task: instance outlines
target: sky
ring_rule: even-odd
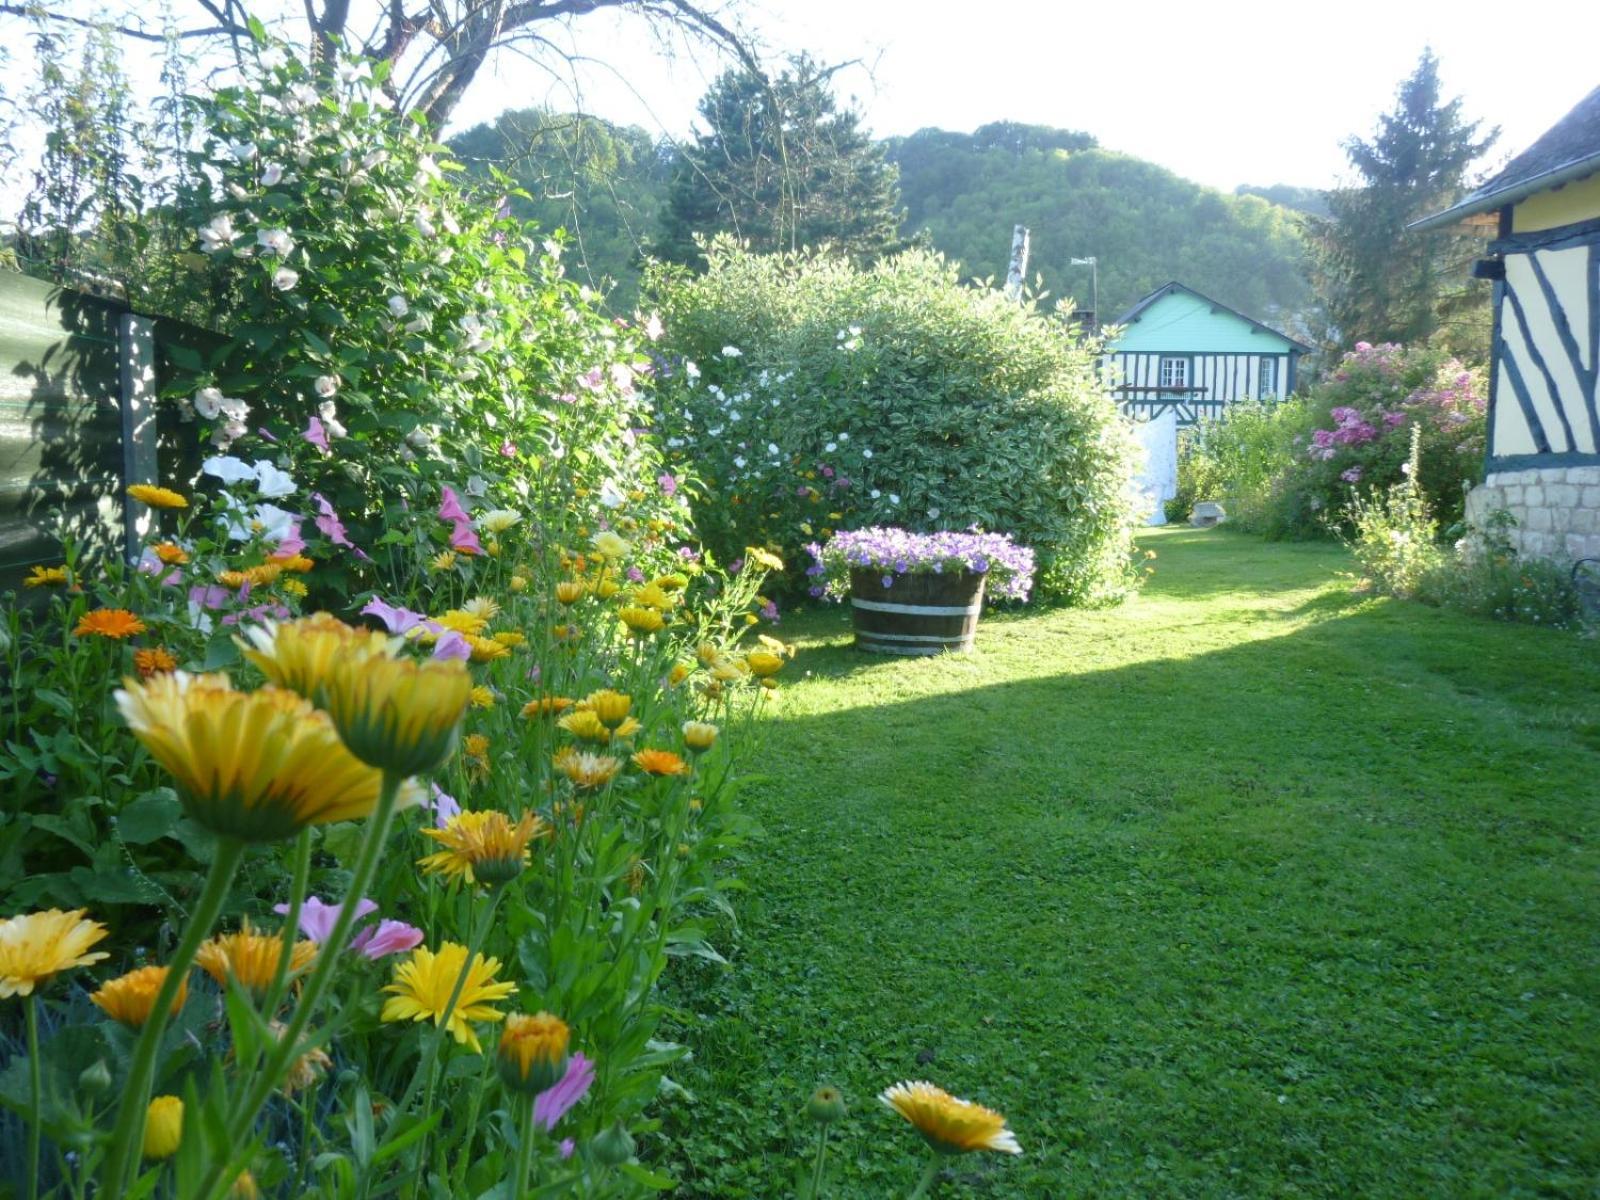
[[[991,121],[1010,120],[1086,131],[1105,147],[1147,159],[1215,188],[1278,183],[1327,188],[1349,179],[1341,143],[1351,135],[1369,136],[1426,45],[1438,54],[1447,95],[1463,95],[1466,115],[1503,128],[1489,167],[1528,145],[1600,81],[1594,48],[1600,17],[1591,0],[1520,0],[1508,35],[1504,5],[1467,0],[1351,0],[1314,5],[1298,0],[1215,0],[1209,5],[1151,0],[1110,5],[1038,0],[720,0],[771,57],[806,50],[824,63],[857,62],[836,76],[842,99],[854,100],[874,136],[902,135],[929,126],[965,132]],[[452,122],[452,132],[512,108],[542,104],[585,111],[678,139],[690,133],[697,101],[727,61],[680,45],[670,57],[638,17],[602,11],[576,19],[556,36],[583,61],[551,71],[517,53],[500,53],[481,71]],[[97,0],[57,0],[62,9],[87,15],[103,5]],[[288,0],[255,0],[252,9],[298,11]],[[195,0],[171,0],[181,16],[196,10]],[[132,51],[129,65],[136,76],[152,77]],[[1587,9],[1592,27],[1585,36],[1574,16]],[[155,10],[151,0],[121,0],[138,11]]]
[[[843,96],[855,95],[869,129],[877,136],[906,134],[930,126],[966,132],[990,121],[1011,120],[1087,131],[1108,148],[1146,158],[1213,187],[1276,183],[1329,188],[1348,177],[1342,142],[1351,135],[1369,136],[1426,45],[1438,54],[1447,95],[1463,95],[1466,115],[1503,128],[1496,161],[1527,146],[1600,82],[1600,62],[1594,52],[1600,17],[1591,0],[1518,0],[1513,37],[1507,34],[1505,5],[1463,0],[1351,0],[1313,5],[1297,0],[1230,0],[1099,4],[1044,0],[754,0],[743,19],[772,53],[806,49],[825,62],[861,60],[839,76]],[[603,53],[617,71],[589,69],[579,75],[584,101],[598,115],[682,137],[717,64],[663,60],[634,24],[605,14],[575,24],[589,54]],[[501,60],[458,110],[458,125],[489,118],[504,107],[546,101],[561,107],[572,99],[571,81],[541,82],[518,60]],[[1586,37],[1574,17],[1587,8],[1592,27]]]

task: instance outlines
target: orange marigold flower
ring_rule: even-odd
[[[312,570],[316,565],[314,561],[305,555],[296,553],[288,555],[273,555],[270,561],[279,565],[284,570],[299,573],[306,573]]]
[[[181,547],[171,542],[163,542],[152,545],[151,550],[163,564],[171,566],[176,565],[183,565],[189,563],[189,554]]]
[[[176,671],[178,664],[174,656],[161,646],[134,651],[134,665],[141,678],[148,679],[157,674]]]
[[[631,757],[634,764],[648,774],[662,776],[684,774],[688,769],[688,765],[678,754],[667,750],[646,748],[637,752]]]
[[[89,999],[113,1019],[130,1028],[142,1028],[152,1014],[158,995],[168,975],[168,966],[154,965],[136,969],[104,983]],[[186,977],[180,984],[169,1011],[174,1017],[181,1010],[187,996],[188,982]]]
[[[144,633],[147,629],[143,622],[130,611],[122,609],[100,609],[86,613],[79,621],[73,632],[79,636],[100,636],[118,640]]]

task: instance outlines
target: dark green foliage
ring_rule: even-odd
[[[1255,317],[1292,325],[1309,300],[1296,217],[1254,196],[1234,197],[1196,185],[1154,164],[1098,148],[1088,134],[1005,123],[983,127],[971,135],[931,129],[888,141],[889,160],[899,167],[909,230],[927,230],[931,243],[976,277],[1004,277],[1008,264],[1013,224],[1021,223],[1033,231],[1029,276],[1038,275],[1052,294],[1073,297],[1081,309],[1091,306],[1090,270],[1070,263],[1071,257],[1098,257],[1099,299],[1102,318],[1108,321],[1160,284],[1177,279]]]
[[[683,1200],[776,1196],[780,1165],[804,1156],[814,1136],[802,1106],[819,1079],[841,1087],[848,1113],[831,1132],[838,1198],[905,1196],[927,1151],[874,1096],[897,1079],[926,1079],[1004,1112],[1023,1153],[952,1159],[931,1194],[942,1200],[1263,1200],[1284,1197],[1586,1197],[1600,1173],[1600,1049],[1593,938],[1600,866],[1592,798],[1600,767],[1600,658],[1580,638],[1351,594],[1348,555],[1335,545],[1271,545],[1217,531],[1170,530],[1140,537],[1161,556],[1141,597],[1115,610],[983,618],[976,655],[881,663],[850,649],[844,613],[791,619],[808,676],[791,684],[765,745],[774,780],[751,795],[765,833],[742,872],[739,954],[680,1007],[695,1059],[674,1077],[691,1092],[665,1113]]]
[[[1329,343],[1347,348],[1357,341],[1421,343],[1440,335],[1453,351],[1480,357],[1488,343],[1489,285],[1469,279],[1468,270],[1482,240],[1447,230],[1422,232],[1407,230],[1407,224],[1449,207],[1468,190],[1470,169],[1497,140],[1498,128],[1480,134],[1481,123],[1463,119],[1461,98],[1442,98],[1436,56],[1425,50],[1414,72],[1400,85],[1394,110],[1382,117],[1372,141],[1350,138],[1344,148],[1363,185],[1328,192],[1329,218],[1312,223],[1321,296],[1327,305]]]
[[[534,220],[543,231],[565,231],[569,244],[569,274],[606,295],[612,312],[628,312],[635,302],[642,255],[655,232],[664,200],[669,168],[668,151],[640,127],[614,125],[598,118],[539,109],[505,111],[493,123],[478,125],[448,141],[470,173],[486,181],[495,167],[527,194],[510,197],[511,214],[520,221]]]
[[[787,251],[827,244],[860,264],[900,247],[897,174],[886,162],[883,147],[871,141],[854,108],[840,108],[829,85],[834,72],[802,54],[775,80],[738,70],[723,74],[698,106],[707,129],[685,147],[674,165],[658,249],[668,261],[693,264],[704,262],[694,237],[730,233],[758,252]]]

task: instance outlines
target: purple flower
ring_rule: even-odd
[[[881,578],[882,586],[887,589],[892,587],[894,582],[894,578],[892,574],[886,574]]]
[[[436,828],[444,828],[456,816],[461,812],[460,804],[454,797],[443,791],[435,781],[431,786],[431,798],[428,803],[433,812]]]
[[[778,607],[775,601],[769,600],[760,610],[762,616],[770,622],[775,624],[780,622],[780,615]]]
[[[644,574],[638,567],[630,566],[627,571],[627,578],[634,583],[641,583],[644,579]]]
[[[444,486],[441,493],[442,498],[438,513],[439,518],[444,521],[461,522],[470,522],[469,516],[462,506],[456,493],[448,486]]]
[[[586,1095],[595,1077],[594,1065],[581,1053],[575,1053],[571,1058],[565,1075],[560,1081],[536,1097],[534,1107],[534,1123],[550,1132],[564,1115]]]
[[[558,1145],[558,1151],[561,1159],[566,1160],[570,1159],[575,1152],[576,1145],[575,1140],[569,1137],[562,1140]]]
[[[1357,465],[1347,469],[1340,474],[1341,480],[1353,484],[1357,483],[1361,480],[1363,472],[1361,466]]]
[[[313,895],[304,899],[298,919],[299,930],[308,939],[319,944],[327,942],[342,911],[342,904],[330,904]],[[356,923],[377,910],[377,903],[363,897],[356,905]],[[290,906],[286,903],[274,905],[273,911],[280,915],[287,915]]]
[[[472,650],[471,645],[462,634],[454,630],[448,630],[440,635],[434,647],[432,658],[446,660],[453,659],[470,660]]]
[[[816,567],[807,574],[826,577],[825,593],[841,598],[847,591],[850,570],[860,568],[905,574],[972,571],[989,575],[987,582],[991,595],[1025,601],[1031,589],[1035,567],[1033,550],[1015,544],[1008,536],[977,531],[919,534],[897,527],[876,527],[834,534],[825,545],[806,545]],[[884,586],[892,586],[893,576],[885,574]]]
[[[406,633],[424,624],[427,619],[424,614],[400,607],[392,606],[374,596],[359,612],[363,615],[372,615],[378,617],[390,634],[398,635]]]
[[[304,440],[325,453],[330,452],[331,446],[325,429],[318,416],[310,416],[306,430],[301,435]]]
[[[501,444],[499,448],[499,454],[503,457],[510,458],[514,458],[518,452],[515,443],[506,438]]]
[[[375,928],[361,931],[351,942],[351,948],[358,951],[372,961],[390,954],[407,952],[421,944],[425,937],[421,930],[404,922],[383,918]]]
[[[669,473],[662,473],[657,480],[660,489],[663,494],[667,496],[674,496],[678,488],[678,483],[674,476]]]
[[[316,527],[337,546],[355,549],[354,544],[349,540],[347,532],[331,503],[319,493],[313,493],[312,497],[318,506],[319,514],[315,519]]]

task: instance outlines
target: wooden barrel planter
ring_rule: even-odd
[[[986,575],[970,572],[918,573],[895,576],[892,587],[884,587],[882,569],[858,568],[851,571],[851,604],[856,647],[866,652],[905,655],[931,655],[946,651],[971,651],[981,611]]]

